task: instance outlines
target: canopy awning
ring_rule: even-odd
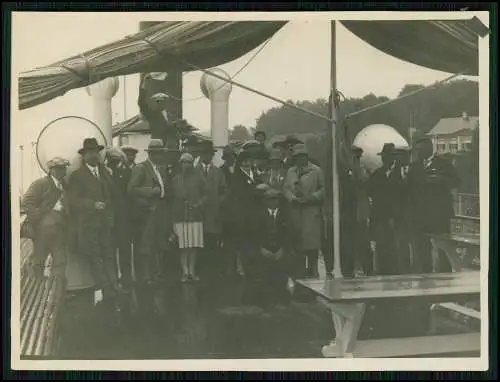
[[[263,21],[218,22],[165,22],[118,41],[50,65],[22,73],[19,78],[19,106],[21,110],[41,104],[61,95],[72,89],[83,87],[110,77],[135,73],[168,71],[172,67],[185,71],[190,71],[192,67],[183,67],[182,62],[187,62],[203,69],[220,65],[233,60],[254,49],[282,28],[287,22]],[[470,75],[478,75],[478,33],[470,20],[432,21],[343,21],[342,24],[353,33],[374,47],[390,55],[415,64],[440,71]]]
[[[249,21],[241,22],[165,22],[120,40],[50,65],[21,73],[19,80],[19,106],[21,110],[41,104],[61,95],[72,89],[83,87],[110,77],[145,72],[162,72],[174,67],[183,71],[191,71],[189,67],[182,67],[183,60],[205,69],[229,62],[245,54],[258,46],[279,30],[287,22]],[[172,57],[171,61],[164,57]]]
[[[350,31],[363,40],[377,49],[402,60],[424,67],[449,73],[460,73],[466,75],[478,76],[478,32],[473,20],[456,20],[438,21],[426,20],[404,21],[343,21],[342,24]]]

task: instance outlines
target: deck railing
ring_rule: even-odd
[[[472,194],[458,193],[454,195],[454,205],[455,217],[451,222],[451,229],[453,233],[478,234],[480,233],[480,198],[478,194]]]

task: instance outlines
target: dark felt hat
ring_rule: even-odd
[[[292,134],[290,135],[289,135],[285,138],[284,143],[287,145],[292,145],[292,146],[297,144],[301,144],[305,143],[296,136],[297,135]]]
[[[104,148],[104,146],[99,144],[98,143],[96,138],[86,138],[83,142],[83,147],[77,151],[79,154],[83,154],[86,152],[93,150],[102,151]]]
[[[228,145],[223,148],[222,159],[224,160],[228,158],[230,156],[237,156],[237,154],[235,148],[231,146]]]
[[[395,144],[393,143],[384,143],[382,150],[377,154],[380,155],[389,154],[394,152],[395,150]]]

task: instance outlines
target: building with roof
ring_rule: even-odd
[[[461,117],[451,118],[442,118],[427,134],[432,140],[435,152],[442,154],[450,153],[453,154],[459,152],[470,151],[472,147],[472,136],[475,129],[478,128],[479,122],[479,118],[476,116],[468,116],[468,114],[464,112]]]
[[[139,114],[131,118],[116,124],[112,128],[113,142],[115,146],[132,145],[139,150],[136,161],[138,162],[145,160],[147,156],[145,150],[148,146],[151,136],[149,125],[147,121]],[[196,132],[196,128],[186,123],[187,130],[182,132],[182,138],[192,137],[200,141],[211,141],[210,137]]]

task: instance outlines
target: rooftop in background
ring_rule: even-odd
[[[450,135],[469,130],[471,131],[477,128],[479,124],[479,118],[476,116],[469,116],[464,112],[461,117],[449,118],[443,118],[429,131],[427,135],[431,136],[446,135]]]
[[[112,128],[112,133],[113,137],[118,136],[124,134],[149,134],[150,130],[148,122],[144,120],[140,114],[116,124]],[[208,136],[195,132],[196,128],[188,124],[191,129],[191,131],[186,132],[186,135],[195,137],[201,140],[208,140],[212,139]]]

